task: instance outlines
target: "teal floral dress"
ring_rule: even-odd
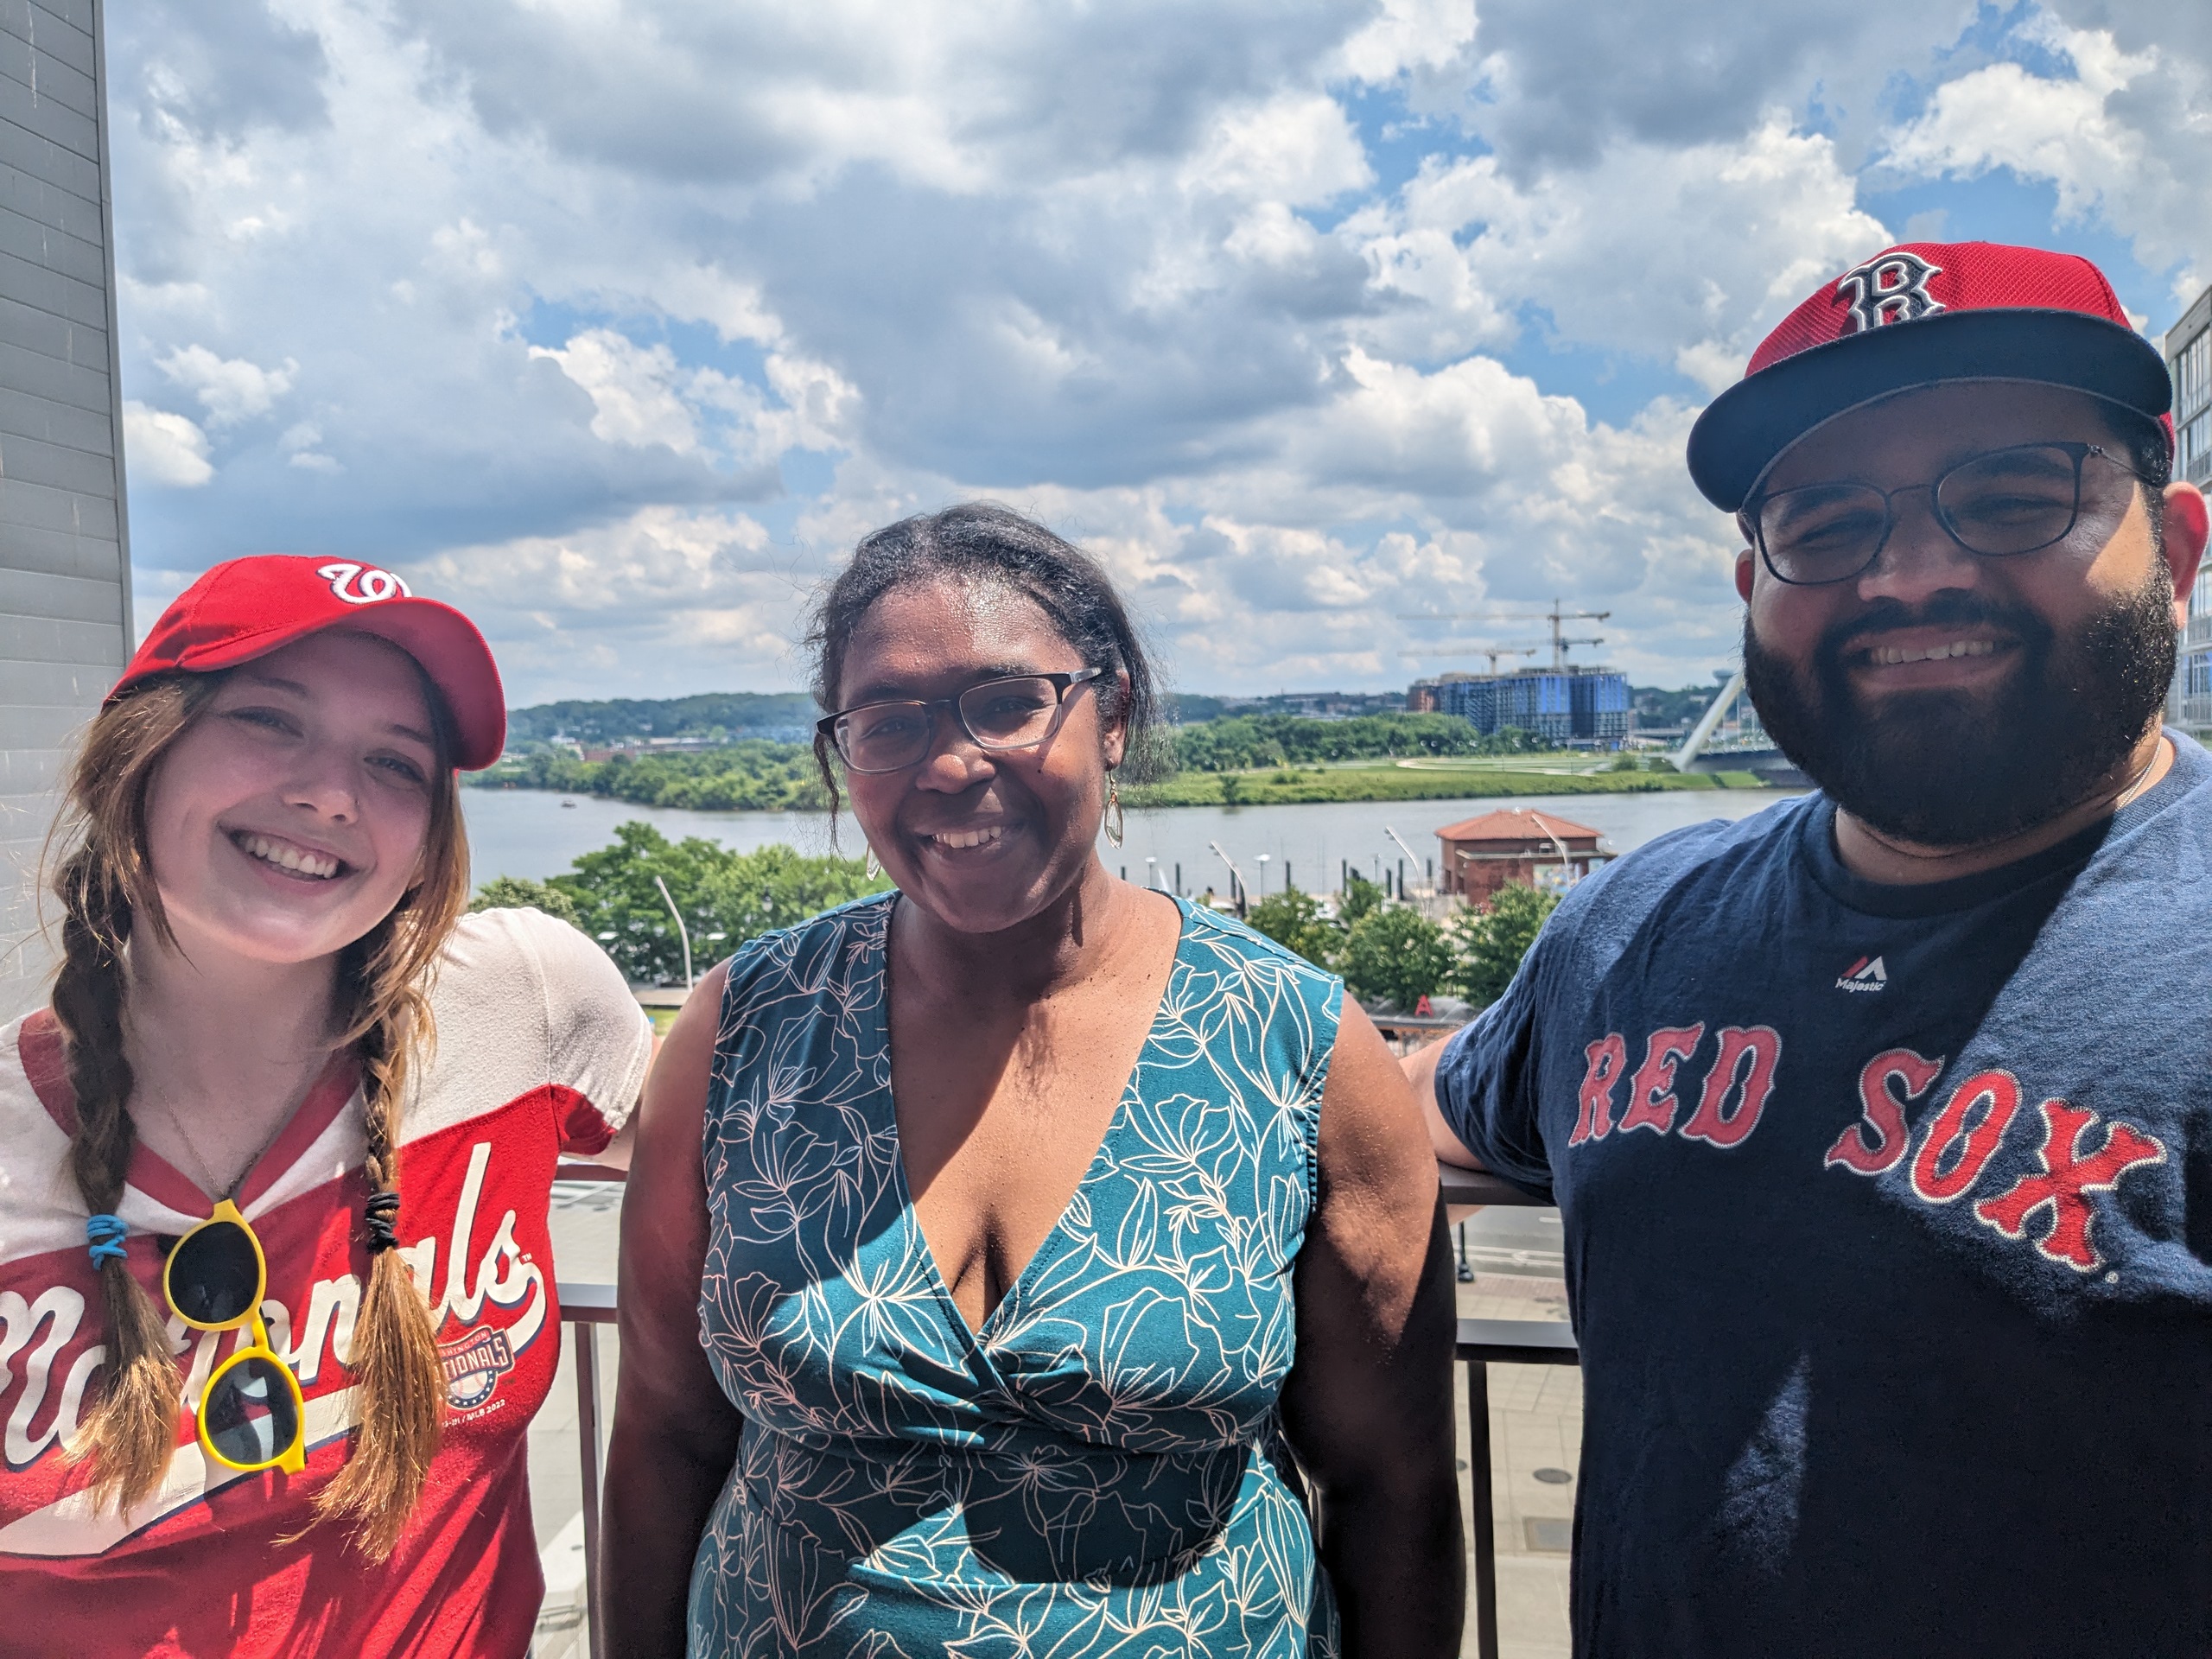
[[[1147,1038],[1101,1147],[1055,1229],[978,1332],[971,1334],[923,1241],[903,1174],[892,1096],[885,969],[894,893],[865,900],[747,944],[729,969],[702,1139],[711,1229],[701,1303],[702,1341],[722,1388],[746,1419],[739,1455],[697,1550],[690,1599],[691,1654],[1001,1659],[1334,1655],[1337,1621],[1278,1408],[1294,1355],[1294,1268],[1314,1202],[1316,1128],[1342,996],[1341,982],[1237,925],[1185,905],[1177,956]]]

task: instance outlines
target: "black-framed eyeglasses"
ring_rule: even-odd
[[[896,700],[868,703],[830,715],[817,722],[817,731],[832,744],[849,771],[864,774],[893,772],[920,762],[930,752],[938,713],[949,711],[976,747],[988,752],[1020,750],[1043,743],[1057,731],[1064,715],[1065,699],[1076,686],[1098,679],[1107,671],[1097,666],[1074,671],[1005,677],[977,683],[950,699]]]
[[[1929,483],[1886,491],[1860,481],[1837,481],[1794,488],[1757,498],[1745,507],[1764,564],[1778,581],[1792,585],[1823,585],[1854,578],[1874,564],[1896,528],[1895,497],[1919,491],[1930,492],[1935,519],[1955,543],[1980,557],[2004,558],[2036,552],[2061,542],[2072,532],[2082,514],[2083,465],[2093,455],[2140,480],[2137,470],[2099,444],[2056,441],[2003,448],[1966,458]]]

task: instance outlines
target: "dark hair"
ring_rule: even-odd
[[[1103,723],[1120,722],[1124,733],[1123,772],[1140,779],[1154,771],[1160,726],[1160,690],[1147,652],[1111,580],[1095,559],[1043,526],[1001,505],[982,500],[910,518],[871,532],[858,543],[849,563],[822,591],[810,617],[805,642],[814,655],[811,695],[825,713],[834,712],[850,638],[874,604],[893,588],[939,577],[1004,584],[1033,601],[1087,664],[1127,677],[1127,685],[1102,682],[1097,696]],[[814,750],[834,810],[839,797],[829,740],[817,734]]]

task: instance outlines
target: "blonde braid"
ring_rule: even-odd
[[[372,1560],[390,1556],[417,1500],[442,1437],[446,1384],[429,1306],[395,1241],[400,1174],[394,1135],[416,1030],[428,1026],[428,1005],[418,988],[383,1011],[354,1043],[362,1060],[366,1176],[370,1192],[371,1268],[348,1363],[359,1391],[359,1429],[349,1461],[315,1501],[320,1517],[353,1522],[355,1543]]]
[[[67,1070],[79,1123],[70,1150],[71,1172],[91,1214],[111,1212],[121,1200],[136,1136],[127,1105],[134,1081],[123,1045],[123,950],[130,929],[130,906],[118,884],[102,879],[99,857],[87,846],[63,866],[55,887],[63,905],[63,961],[52,993],[52,1006],[67,1041]],[[93,1461],[92,1501],[97,1508],[113,1499],[121,1511],[135,1507],[160,1487],[176,1441],[181,1388],[165,1321],[124,1259],[111,1256],[98,1265],[106,1362],[105,1389],[67,1451],[69,1458]]]

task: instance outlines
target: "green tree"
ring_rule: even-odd
[[[745,738],[715,749],[671,753],[619,754],[606,761],[587,762],[564,751],[541,750],[504,762],[477,777],[480,786],[536,788],[598,796],[650,805],[708,810],[809,810],[828,804],[811,749],[806,745]]]
[[[1450,715],[1391,713],[1337,721],[1294,715],[1238,715],[1178,727],[1173,733],[1173,764],[1184,771],[1217,772],[1402,756],[1489,753],[1488,740],[1465,719]]]
[[[1315,896],[1296,889],[1271,894],[1249,908],[1246,925],[1319,966],[1333,969],[1344,938],[1339,927],[1322,915]]]
[[[1458,963],[1442,928],[1408,906],[1389,906],[1369,911],[1348,928],[1340,966],[1351,989],[1363,998],[1387,998],[1404,1012],[1415,1008],[1421,998],[1448,988]]]
[[[563,891],[542,881],[502,875],[483,883],[468,907],[473,912],[495,908],[532,908],[573,925],[581,925],[575,901]]]
[[[1383,891],[1380,886],[1353,871],[1350,874],[1339,902],[1338,923],[1348,930],[1370,913],[1380,908],[1383,901]]]
[[[1493,895],[1486,907],[1462,912],[1452,922],[1450,938],[1458,959],[1458,983],[1462,995],[1478,1007],[1486,1006],[1501,997],[1544,924],[1559,902],[1559,895],[1518,884],[1508,884]]]
[[[654,878],[664,882],[690,936],[695,972],[701,972],[753,936],[790,925],[888,885],[880,878],[868,878],[860,860],[806,856],[779,844],[741,855],[700,836],[673,842],[647,823],[619,825],[614,843],[577,858],[570,873],[554,877],[550,884],[574,900],[579,925],[599,939],[633,982],[680,982],[683,970],[682,942]]]

